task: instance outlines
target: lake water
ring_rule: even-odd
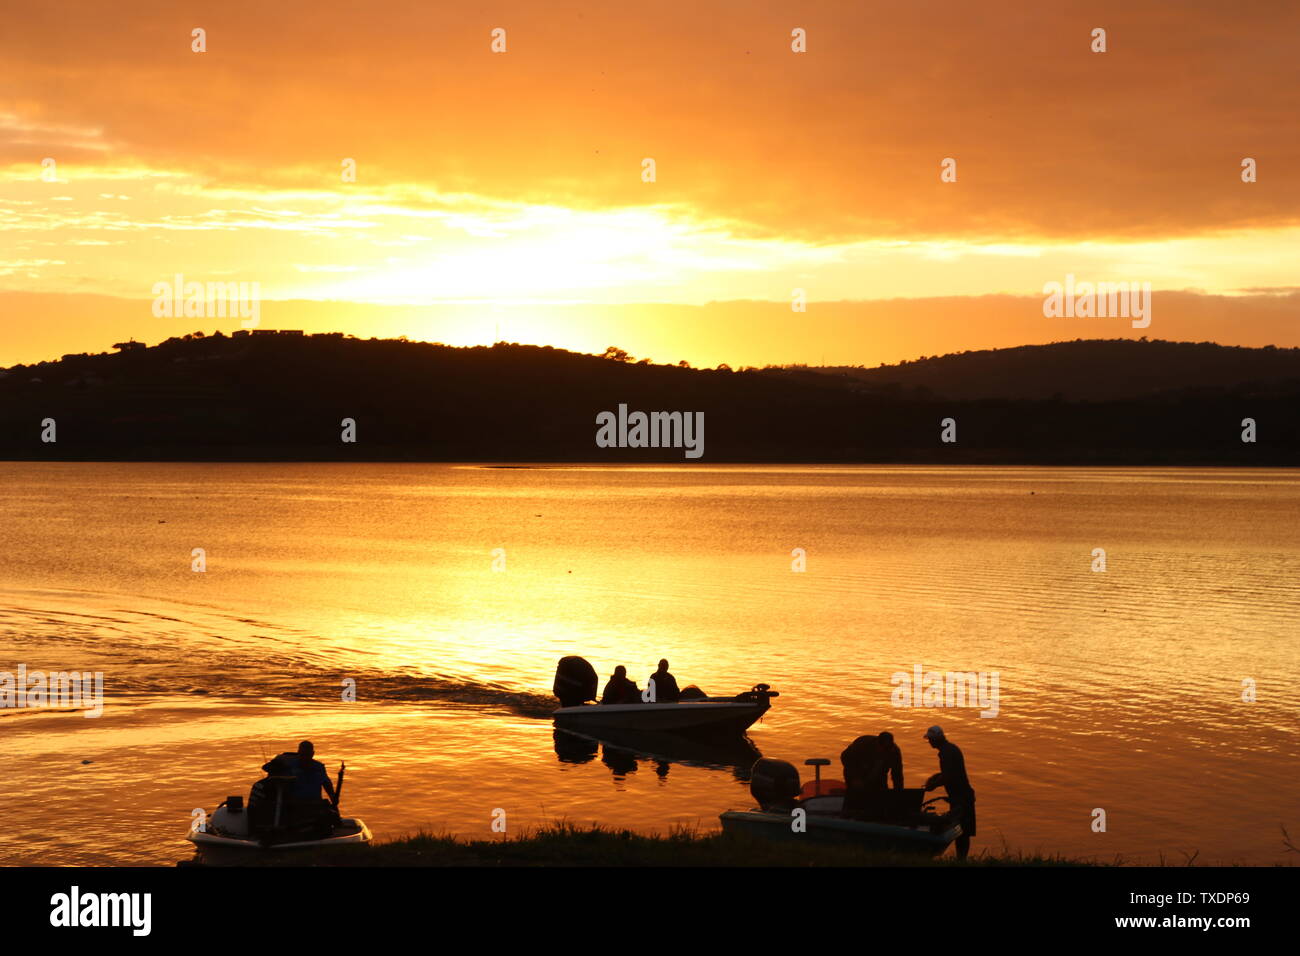
[[[920,734],[936,722],[963,748],[981,814],[973,851],[1011,849],[1144,862],[1286,862],[1281,826],[1299,838],[1300,476],[1291,471],[881,467],[488,467],[421,465],[4,463],[0,468],[0,670],[103,670],[105,706],[100,718],[32,710],[0,711],[0,860],[9,864],[168,864],[191,855],[183,838],[193,809],[248,790],[266,757],[310,736],[331,772],[346,758],[345,811],[363,817],[380,839],[423,828],[489,838],[494,809],[504,810],[510,831],[563,819],[662,832],[679,825],[716,829],[720,810],[752,806],[744,779],[751,750],[651,755],[557,742],[549,716],[555,662],[582,653],[604,677],[620,662],[641,685],[663,655],[680,681],[729,695],[766,681],[782,694],[748,738],[761,754],[792,760],[837,755],[859,733],[894,732],[913,786],[938,768]],[[999,673],[997,716],[969,708],[893,707],[891,675],[925,670]],[[806,549],[806,571],[791,570],[795,548]],[[1106,832],[1093,832],[1094,809],[1106,810]],[[205,550],[206,572],[191,570],[196,548]],[[1106,572],[1093,571],[1096,548],[1105,549]],[[358,700],[341,699],[350,678]]]

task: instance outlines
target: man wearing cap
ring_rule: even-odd
[[[955,842],[957,859],[965,859],[969,850],[970,838],[976,835],[975,793],[968,780],[962,752],[956,745],[946,740],[942,728],[936,725],[929,728],[925,733],[925,738],[938,753],[940,772],[927,779],[924,790],[931,791],[942,785],[948,795],[952,815],[961,826],[962,832]]]

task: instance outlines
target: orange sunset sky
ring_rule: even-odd
[[[3,0],[0,69],[0,365],[37,361],[133,338],[151,343],[188,331],[239,328],[239,319],[155,318],[150,306],[157,281],[257,281],[263,326],[482,344],[501,338],[599,352],[612,343],[656,361],[867,364],[959,350],[1078,338],[1127,336],[1300,346],[1300,5],[1293,2],[713,2],[595,3],[17,2]],[[1043,318],[1042,286],[1073,273],[1079,280],[1150,282],[1156,292],[1151,327],[1138,330],[1121,318]],[[956,159],[957,182],[940,182],[940,162]],[[1258,182],[1242,182],[1243,158],[1257,160]],[[1107,52],[1090,50],[1095,27],[1107,30]],[[506,53],[491,52],[493,28],[506,30]],[[807,313],[790,310],[794,288],[806,290]],[[207,52],[191,52],[193,28],[205,29]],[[807,53],[791,51],[793,29],[806,30]],[[656,182],[641,181],[645,157],[656,161]],[[341,181],[345,158],[356,160],[356,182]]]

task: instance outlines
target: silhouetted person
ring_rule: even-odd
[[[903,767],[901,751],[890,732],[882,732],[877,737],[879,748],[879,759],[875,767],[876,778],[871,782],[876,789],[885,790],[888,786],[888,778],[892,778],[892,784],[895,789],[904,789]]]
[[[651,675],[650,679],[654,684],[654,703],[678,702],[680,695],[678,685],[674,676],[668,671],[669,663],[666,659],[661,659],[658,665],[658,669]]]
[[[281,754],[262,767],[266,772],[277,775],[286,774],[294,778],[287,795],[296,817],[304,822],[308,822],[334,815],[337,797],[333,785],[323,764],[314,759],[314,746],[310,740],[301,741],[296,754]],[[328,804],[321,797],[322,787],[328,796]]]
[[[891,776],[894,788],[901,789],[904,785],[901,752],[890,733],[884,732],[876,736],[864,735],[852,742],[841,754],[847,791],[843,810],[846,816],[871,819],[882,816],[885,811],[883,796]]]
[[[310,740],[304,740],[298,746],[298,768],[294,771],[295,781],[293,792],[294,799],[307,800],[320,800],[322,787],[332,804],[336,799],[335,790],[323,763],[314,760],[314,745]]]
[[[618,665],[605,687],[602,696],[601,704],[628,704],[640,702],[640,692],[634,683],[626,677],[626,666]]]
[[[925,738],[938,753],[940,772],[931,776],[924,787],[928,792],[942,785],[948,795],[952,815],[961,826],[962,834],[955,842],[956,855],[959,860],[967,857],[971,837],[976,835],[975,793],[968,780],[962,751],[954,744],[947,741],[941,728],[936,725],[926,731]]]
[[[855,739],[840,755],[846,787],[846,792],[843,807],[843,815],[853,818],[864,818],[868,812],[869,794],[869,780],[874,778],[874,767],[879,755],[879,742],[875,736],[864,735]]]
[[[879,744],[877,736],[864,735],[855,739],[840,755],[845,783],[851,795],[865,791],[868,786],[868,780],[874,776],[872,769],[878,758]]]

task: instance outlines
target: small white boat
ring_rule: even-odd
[[[750,700],[739,700],[735,698],[707,698],[669,703],[606,704],[585,704],[557,709],[553,716],[558,726],[577,731],[594,732],[603,729],[618,731],[641,731],[663,733],[713,735],[722,736],[741,734],[771,708],[768,697],[777,695],[769,691]]]
[[[697,696],[670,702],[644,702],[609,704],[588,703],[596,698],[597,676],[590,664],[580,657],[565,657],[558,664],[554,690],[562,705],[553,714],[557,727],[596,736],[602,731],[667,733],[687,736],[728,737],[739,736],[771,708],[771,699],[780,696],[766,684],[757,684],[750,690],[732,697]]]
[[[845,818],[839,815],[840,806],[824,806],[816,808],[808,807],[804,832],[794,832],[791,811],[779,812],[756,809],[744,811],[729,810],[719,815],[724,832],[746,833],[769,839],[785,839],[804,840],[823,844],[854,845],[885,852],[938,856],[961,834],[960,823],[934,830],[927,826],[906,826]],[[805,803],[830,802],[842,805],[842,797],[822,797]]]
[[[202,851],[290,849],[369,844],[372,835],[362,820],[340,817],[336,806],[324,801],[294,801],[289,797],[296,777],[282,772],[297,756],[285,753],[264,765],[269,774],[252,785],[247,807],[241,795],[228,796],[210,815],[203,814],[192,824],[186,839]],[[341,765],[334,792],[335,801],[341,796],[346,766]]]
[[[728,810],[719,815],[724,832],[745,834],[766,839],[803,841],[825,844],[854,846],[891,853],[939,856],[961,835],[961,826],[936,813],[923,811],[920,791],[891,791],[897,795],[910,793],[915,799],[916,810],[902,814],[898,820],[878,821],[852,818],[843,816],[844,796],[824,794],[823,783],[833,792],[844,785],[838,781],[811,782],[801,787],[797,770],[787,762],[765,758],[756,762],[751,774],[751,792],[760,803],[760,807],[744,811]],[[823,759],[807,762],[819,767],[830,762]],[[796,827],[796,809],[805,811]]]
[[[273,835],[254,835],[251,831],[249,811],[242,809],[235,811],[223,804],[217,808],[204,824],[195,824],[185,838],[198,847],[242,849],[288,849],[369,843],[373,836],[362,820],[341,817],[328,834],[315,834],[284,832],[279,842]]]

